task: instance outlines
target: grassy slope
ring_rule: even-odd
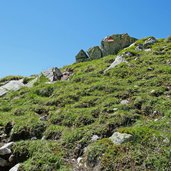
[[[100,170],[169,170],[171,167],[171,153],[170,149],[171,141],[171,110],[170,106],[171,102],[171,43],[167,43],[162,40],[152,46],[153,52],[135,52],[132,47],[128,49],[136,54],[132,57],[127,57],[128,64],[124,63],[114,68],[103,74],[103,72],[112,62],[115,56],[108,56],[97,60],[81,63],[79,63],[64,67],[63,70],[67,68],[71,69],[75,72],[68,81],[59,81],[53,84],[45,84],[46,79],[42,77],[36,85],[32,88],[24,88],[17,92],[11,92],[5,96],[0,98],[0,124],[2,128],[10,121],[14,123],[14,127],[11,133],[11,140],[17,141],[13,150],[16,156],[22,156],[20,162],[24,161],[22,170],[48,170],[57,169],[66,171],[71,169],[70,159],[83,155],[84,160],[90,168],[100,163]],[[107,138],[115,131],[129,133],[133,135],[132,141],[116,146]],[[48,121],[40,121],[39,117],[44,114],[48,115]],[[95,142],[91,142],[92,135],[98,135],[101,139]],[[126,105],[119,104],[124,99],[129,99],[130,103]],[[40,139],[44,135],[46,140],[29,140],[35,136]],[[83,153],[83,149],[88,146],[87,152]],[[23,135],[22,132],[27,133]]]

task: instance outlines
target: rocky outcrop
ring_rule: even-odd
[[[76,56],[76,62],[84,62],[88,60],[89,58],[85,51],[84,50],[80,50],[78,54]]]
[[[101,46],[96,46],[89,49],[88,50],[86,55],[86,52],[84,50],[80,50],[80,51],[76,56],[76,62],[83,62],[89,60],[98,59],[105,56],[109,55],[113,55],[118,53],[118,52],[124,48],[129,46],[137,40],[136,38],[130,37],[127,33],[125,34],[114,34],[110,36],[105,37],[101,42]]]
[[[51,68],[46,71],[42,72],[42,73],[45,77],[49,79],[50,82],[56,81],[61,79],[62,75],[61,71],[56,67],[52,68]]]
[[[94,46],[96,47],[93,47],[89,49],[88,49],[87,53],[88,53],[90,59],[98,59],[102,57],[103,56],[102,51],[99,46]]]
[[[20,88],[25,86],[23,83],[23,79],[19,80],[12,80],[10,81],[6,84],[0,87],[0,96],[6,95],[5,94],[9,91],[16,91],[20,89]]]
[[[137,40],[138,39],[136,39],[132,37],[130,37],[127,33],[125,34],[114,34],[110,36],[108,36],[104,39],[103,39],[101,43],[101,47],[103,54],[103,56],[112,55],[112,54],[116,54],[121,50],[124,48],[129,46]]]

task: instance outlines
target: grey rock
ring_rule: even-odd
[[[14,142],[10,142],[6,144],[1,147],[0,149],[4,148],[8,148],[11,149],[14,144]]]
[[[138,39],[136,39],[132,37],[130,37],[127,33],[125,34],[114,34],[110,36],[105,37],[101,42],[101,47],[103,55],[104,56],[115,54],[117,54],[119,50],[123,49],[124,48],[129,46],[137,40]]]
[[[144,47],[148,47],[146,46],[151,45],[157,42],[157,39],[155,37],[151,37],[147,39],[144,43]]]
[[[132,53],[128,51],[124,53],[124,55],[129,57],[133,56],[133,53]]]
[[[144,48],[143,44],[138,44],[135,48],[136,51],[142,51]]]
[[[10,81],[6,84],[0,87],[0,96],[6,95],[5,94],[9,91],[16,91],[20,89],[22,89],[20,88],[25,86],[23,83],[23,79],[19,79],[21,80],[12,80]]]
[[[93,47],[89,49],[88,49],[87,53],[88,53],[90,59],[98,59],[102,57],[103,56],[102,51],[99,46],[94,46],[96,47]]]
[[[83,62],[88,60],[89,58],[85,51],[84,50],[80,50],[78,54],[76,56],[76,62]]]
[[[0,148],[0,154],[1,156],[9,154],[11,154],[11,148],[14,143],[15,142],[11,142],[9,143],[8,143],[4,145]]]
[[[20,163],[17,164],[8,171],[18,171],[20,166]]]
[[[12,163],[15,161],[15,155],[12,154],[12,156],[11,154],[8,160],[11,164]]]
[[[43,75],[48,78],[50,82],[56,81],[61,79],[62,75],[61,71],[56,67],[52,67],[54,68],[51,68],[46,71],[42,72]]]
[[[2,167],[9,166],[9,163],[5,160],[0,157],[0,166]]]
[[[114,132],[116,133],[112,133],[114,134],[110,137],[109,138],[114,144],[118,145],[130,140],[132,137],[132,135],[124,133]]]
[[[120,103],[120,104],[125,105],[129,104],[129,101],[127,100],[122,100]]]
[[[72,74],[72,72],[67,71],[65,72],[64,72],[62,77],[61,80],[68,80],[69,78]]]
[[[98,135],[94,135],[91,137],[91,141],[97,141],[100,137]]]
[[[124,59],[124,55],[118,55],[115,59],[113,63],[104,71],[104,73],[109,70],[113,68],[121,63],[126,62],[126,63],[128,62]]]

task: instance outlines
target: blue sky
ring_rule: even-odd
[[[75,60],[75,56],[80,49],[86,50],[90,47],[100,44],[101,39],[107,35],[118,33],[129,33],[132,37],[140,38],[152,35],[158,38],[170,36],[171,32],[171,0],[89,0],[11,0],[1,0],[0,3],[0,77],[8,75],[26,75],[37,74],[44,70],[54,66],[61,67],[65,65],[72,64]]]

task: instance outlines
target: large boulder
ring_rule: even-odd
[[[127,33],[125,34],[114,34],[110,36],[105,37],[102,41],[101,43],[101,47],[103,54],[103,56],[111,55],[113,54],[117,54],[119,50],[123,49],[124,48],[129,46],[137,40],[136,38],[130,37]]]
[[[76,62],[83,62],[88,60],[89,58],[85,51],[84,50],[80,50],[78,54],[76,56]]]
[[[54,68],[51,68],[46,71],[42,72],[43,75],[48,78],[50,82],[51,82],[55,81],[60,80],[63,75],[60,70],[56,67],[52,67]]]
[[[10,81],[6,84],[0,87],[0,96],[6,95],[5,94],[9,91],[16,91],[20,89],[25,86],[23,83],[23,79],[19,79],[21,80],[12,80]]]
[[[93,47],[89,49],[88,49],[87,53],[88,53],[90,59],[97,59],[102,57],[103,56],[102,51],[99,46],[94,46],[96,47]]]

